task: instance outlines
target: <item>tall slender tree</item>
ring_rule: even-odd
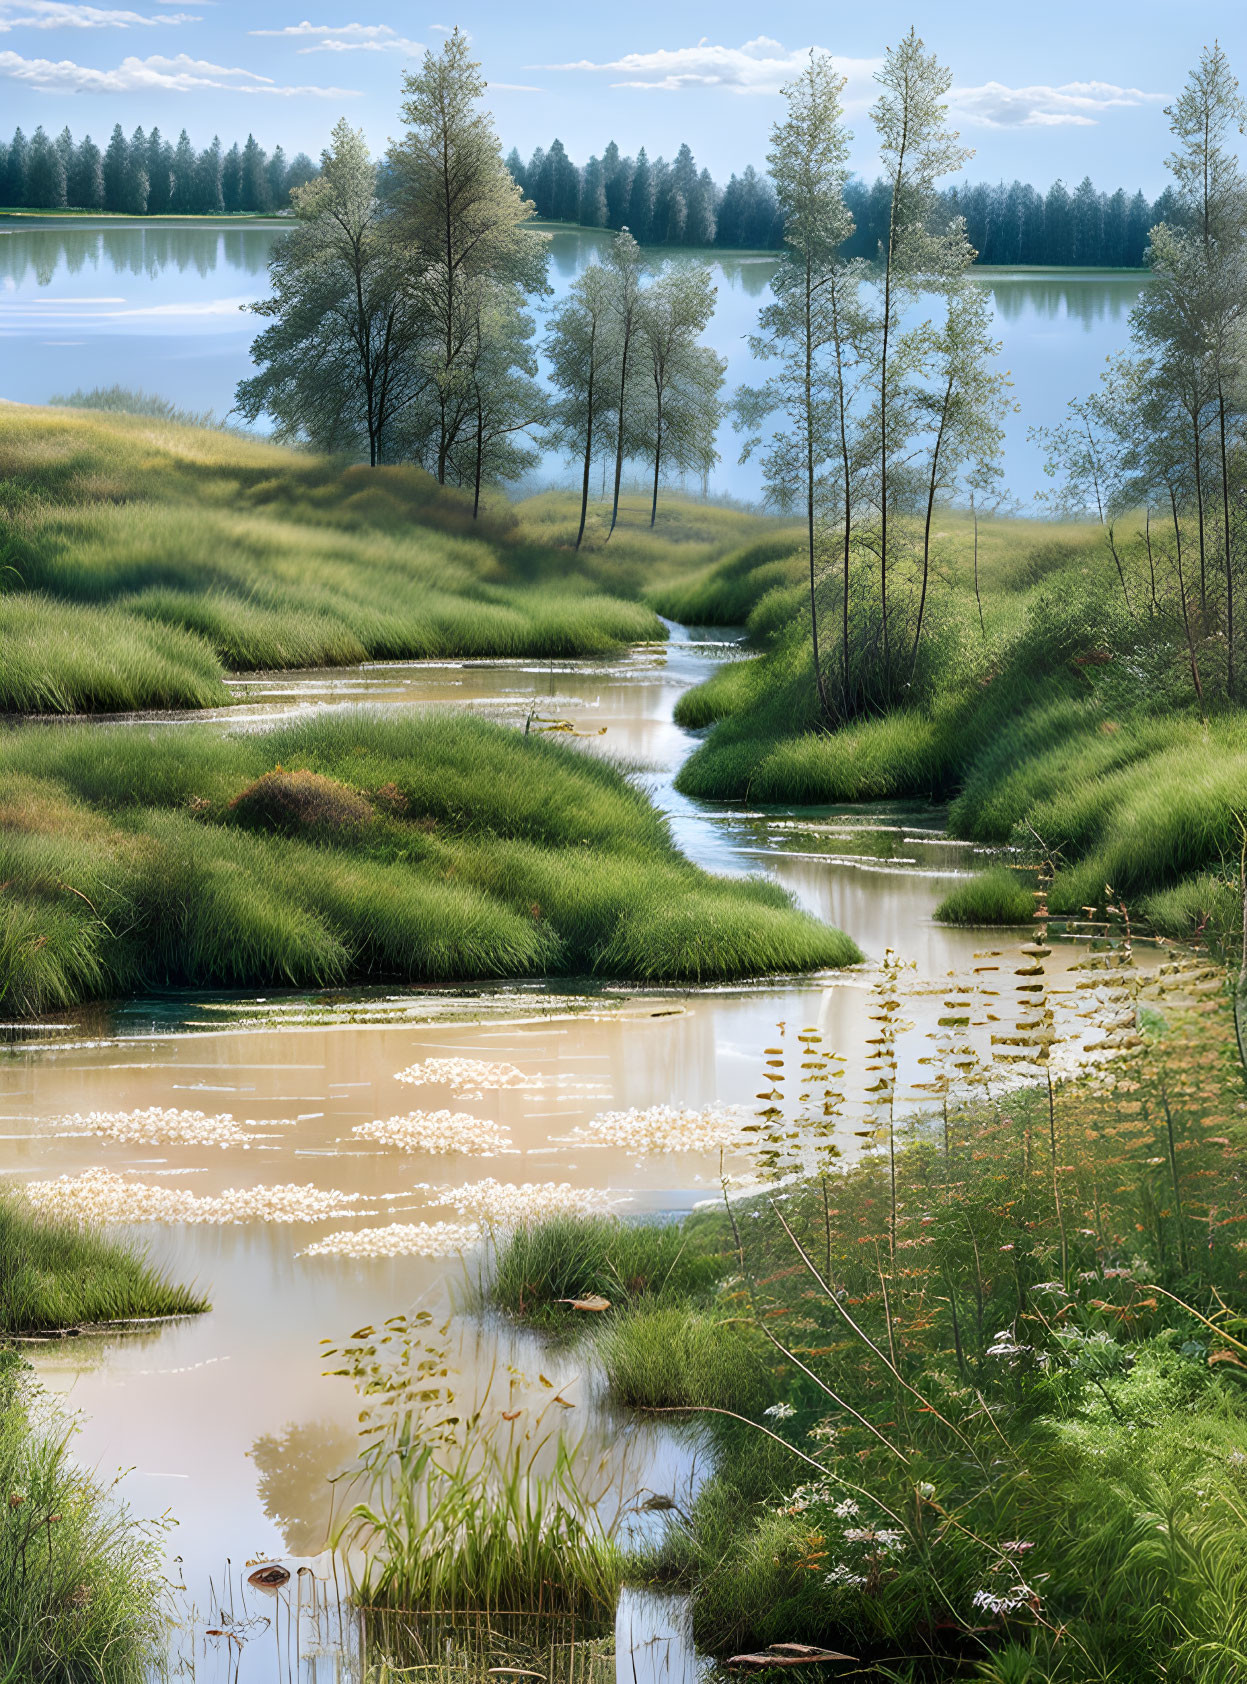
[[[543,345],[554,395],[543,434],[545,446],[577,461],[581,469],[580,513],[575,548],[581,547],[585,533],[591,471],[595,459],[603,454],[602,443],[615,399],[614,373],[617,366],[615,280],[601,263],[591,263],[577,278],[564,302],[553,312]]]
[[[891,358],[902,317],[915,296],[934,279],[965,269],[974,256],[962,233],[960,240],[928,233],[935,183],[942,176],[959,169],[973,153],[948,126],[945,99],[953,79],[911,28],[898,47],[889,49],[876,79],[882,91],[871,112],[890,196],[887,236],[879,251],[878,363],[876,381],[878,441],[878,548],[883,662],[886,680],[890,679],[892,656],[888,587],[896,457],[907,436],[900,414],[907,398]]]
[[[625,226],[612,243],[608,257],[608,271],[611,281],[611,307],[614,313],[616,358],[615,381],[615,452],[612,509],[607,539],[614,531],[617,523],[624,459],[631,453],[633,409],[636,400],[638,343],[641,325],[642,280],[645,268],[638,243]]]
[[[403,137],[391,146],[388,162],[394,185],[393,204],[415,308],[427,325],[425,369],[436,397],[437,417],[429,466],[443,484],[462,428],[471,426],[471,361],[474,348],[478,281],[514,289],[518,297],[546,291],[546,244],[524,226],[534,207],[523,199],[504,162],[492,119],[480,104],[486,86],[463,33],[457,28],[437,53],[427,52],[420,69],[404,76]]]
[[[714,438],[724,410],[720,397],[727,362],[698,341],[714,313],[716,291],[709,268],[692,262],[667,269],[642,293],[640,316],[641,358],[649,378],[642,433],[650,441],[653,464],[651,527],[656,523],[659,489],[664,471],[708,471],[717,457]]]

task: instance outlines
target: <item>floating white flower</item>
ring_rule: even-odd
[[[220,1147],[245,1146],[257,1137],[255,1130],[293,1126],[287,1119],[258,1123],[250,1119],[241,1124],[230,1114],[208,1115],[202,1112],[154,1106],[146,1109],[121,1112],[94,1112],[62,1117],[57,1120],[58,1129],[91,1134],[120,1143],[157,1145],[182,1144]]]
[[[407,1152],[476,1155],[484,1156],[511,1149],[511,1137],[497,1124],[465,1113],[440,1110],[433,1112],[419,1111],[356,1125],[351,1132],[356,1137],[395,1147]]]
[[[527,1074],[513,1064],[502,1062],[494,1063],[466,1058],[428,1058],[397,1073],[396,1080],[416,1086],[449,1086],[459,1090],[470,1088],[481,1090],[511,1088],[535,1090],[542,1087],[541,1079]]]
[[[92,1168],[75,1177],[64,1175],[52,1181],[27,1183],[25,1193],[38,1210],[55,1217],[87,1223],[137,1223],[141,1222],[230,1224],[253,1220],[281,1223],[308,1222],[349,1215],[361,1195],[307,1185],[287,1184],[228,1189],[219,1195],[197,1195],[185,1189],[133,1181],[103,1168]]]
[[[607,1213],[617,1201],[602,1191],[574,1187],[568,1183],[512,1184],[490,1179],[453,1188],[439,1189],[434,1202],[474,1218],[485,1227],[512,1228],[523,1227],[559,1215],[587,1216]]]
[[[437,1257],[455,1255],[480,1242],[481,1230],[475,1225],[439,1221],[434,1223],[400,1224],[336,1233],[314,1243],[300,1254],[306,1256],[334,1255],[357,1259],[406,1256]]]
[[[747,1142],[742,1128],[746,1118],[744,1108],[713,1104],[702,1109],[657,1105],[641,1110],[612,1111],[601,1113],[588,1124],[574,1130],[565,1140],[572,1145],[611,1146],[641,1153],[714,1152],[721,1150],[740,1150]]]

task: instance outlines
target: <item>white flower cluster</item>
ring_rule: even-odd
[[[154,1106],[143,1110],[120,1112],[94,1112],[63,1117],[57,1120],[57,1128],[91,1134],[120,1143],[157,1145],[180,1144],[220,1147],[245,1146],[256,1137],[254,1129],[291,1126],[287,1121],[266,1122],[258,1125],[251,1119],[240,1125],[231,1114],[208,1115],[202,1112]]]
[[[229,1189],[218,1195],[197,1195],[185,1189],[134,1182],[104,1168],[92,1168],[75,1177],[64,1175],[52,1181],[27,1183],[26,1194],[38,1210],[54,1217],[92,1223],[135,1223],[142,1222],[228,1224],[257,1220],[279,1223],[307,1222],[348,1215],[360,1195],[306,1185],[288,1184]]]
[[[461,1112],[440,1110],[433,1112],[421,1111],[356,1125],[351,1132],[356,1138],[370,1140],[408,1152],[487,1156],[510,1149],[513,1145],[510,1136],[498,1124]]]
[[[587,1216],[607,1213],[616,1201],[602,1191],[574,1187],[567,1183],[525,1183],[520,1185],[505,1183],[490,1178],[480,1182],[438,1190],[441,1195],[434,1201],[473,1218],[486,1228],[519,1228],[559,1215]]]
[[[746,1114],[742,1108],[714,1104],[702,1109],[658,1105],[642,1110],[613,1111],[601,1113],[587,1125],[575,1129],[566,1139],[570,1145],[611,1146],[641,1153],[714,1152],[724,1149],[739,1150],[746,1142],[741,1128]]]
[[[471,1088],[478,1090],[512,1088],[535,1090],[542,1086],[540,1079],[526,1074],[515,1065],[501,1062],[497,1063],[457,1057],[428,1058],[422,1063],[417,1063],[397,1073],[396,1080],[418,1086],[444,1085],[460,1090]]]
[[[434,1257],[450,1256],[462,1252],[481,1240],[481,1231],[476,1225],[439,1222],[432,1223],[400,1224],[336,1233],[314,1243],[300,1254],[306,1256],[332,1255],[358,1259],[407,1256]]]
[[[889,1554],[900,1553],[906,1548],[906,1542],[903,1532],[896,1528],[865,1528],[847,1528],[844,1533],[845,1542],[866,1545],[879,1554]]]
[[[860,1588],[867,1583],[865,1576],[855,1573],[845,1564],[841,1563],[824,1577],[824,1583],[830,1587]]]
[[[1035,1595],[1034,1591],[1026,1584],[1018,1584],[1006,1592],[995,1592],[985,1589],[977,1591],[972,1600],[973,1606],[994,1615],[1011,1613],[1031,1603]]]
[[[794,1406],[786,1402],[778,1402],[763,1410],[762,1415],[780,1420],[792,1419],[797,1411]]]

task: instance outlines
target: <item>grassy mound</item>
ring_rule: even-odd
[[[643,981],[704,980],[851,963],[859,956],[846,936],[795,910],[784,891],[769,883],[714,878],[685,861],[649,801],[604,761],[472,717],[329,715],[266,732],[228,736],[196,726],[151,732],[69,725],[13,734],[0,743],[0,996],[11,1014],[28,1014],[155,986],[313,986],[388,978],[421,981],[582,973]]]
[[[469,504],[413,468],[347,468],[256,440],[159,417],[10,405],[0,410],[0,519],[5,524],[4,596],[0,596],[0,711],[74,711],[204,705],[225,701],[224,670],[348,664],[371,658],[495,655],[564,656],[608,653],[627,643],[665,635],[656,614],[636,600],[643,580],[724,547],[714,521],[691,525],[676,505],[657,536],[611,546],[609,565],[600,544],[576,556],[567,549],[568,499],[535,506],[530,530],[505,503],[473,523]]]
[[[31,1334],[101,1323],[200,1313],[208,1306],[199,1294],[176,1285],[148,1265],[134,1248],[64,1223],[53,1221],[30,1210],[18,1195],[0,1192],[0,1334]]]
[[[309,770],[287,771],[279,767],[257,779],[230,802],[230,810],[240,822],[257,828],[292,835],[357,831],[373,819],[372,805],[348,785]]]
[[[959,885],[944,898],[936,909],[936,918],[949,923],[966,926],[1025,925],[1032,920],[1035,910],[1035,897],[1028,882],[1006,866],[997,866],[977,873]]]

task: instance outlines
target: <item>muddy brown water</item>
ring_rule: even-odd
[[[453,1258],[301,1256],[308,1244],[342,1229],[450,1218],[437,1189],[483,1179],[560,1183],[607,1192],[624,1213],[680,1212],[719,1193],[722,1166],[716,1153],[654,1155],[568,1143],[564,1137],[605,1109],[756,1103],[763,1049],[809,1026],[847,1057],[849,1100],[862,1098],[873,984],[886,949],[906,960],[906,1022],[899,1046],[900,1090],[915,1082],[950,979],[972,974],[998,939],[936,925],[932,910],[954,880],[977,864],[973,849],[943,838],[943,814],[922,808],[756,811],[699,805],[677,795],[671,781],[695,740],[671,720],[676,697],[738,651],[731,637],[672,629],[672,640],[604,662],[425,662],[239,679],[237,707],[216,715],[228,729],[251,729],[310,708],[466,707],[512,722],[570,721],[580,749],[614,755],[648,787],[686,854],[713,871],[770,873],[808,909],[850,931],[868,957],[855,971],[710,988],[637,990],[584,983],[266,997],[182,996],[131,1002],[34,1029],[0,1056],[0,1174],[36,1182],[101,1166],[143,1182],[208,1194],[250,1184],[307,1183],[357,1196],[347,1217],[310,1223],[134,1227],[157,1261],[211,1294],[210,1314],[153,1330],[31,1347],[42,1379],[80,1418],[75,1454],[119,1483],[137,1513],[172,1516],[167,1555],[200,1606],[220,1595],[226,1563],[315,1557],[330,1509],[330,1478],[351,1460],[359,1402],[347,1381],[326,1377],[319,1342],[418,1304],[441,1309],[461,1288],[465,1270]],[[118,1145],[63,1121],[77,1113],[134,1111],[157,1105],[279,1126],[248,1147]],[[357,1140],[352,1127],[419,1107],[466,1111],[506,1127],[514,1150],[492,1158],[413,1155]],[[500,1361],[555,1380],[589,1431],[612,1435],[577,1364],[495,1324],[461,1323],[452,1359],[469,1384]],[[430,1057],[514,1063],[539,1086],[475,1092],[405,1086],[396,1073]],[[689,1445],[651,1433],[630,1449],[632,1487],[671,1491],[690,1475]],[[239,1679],[284,1678],[293,1662],[264,1638]],[[680,1618],[663,1604],[632,1600],[627,1617],[663,1629]],[[350,1658],[339,1652],[330,1671],[304,1671],[307,1678],[350,1676]],[[206,1646],[199,1677],[216,1677]]]

